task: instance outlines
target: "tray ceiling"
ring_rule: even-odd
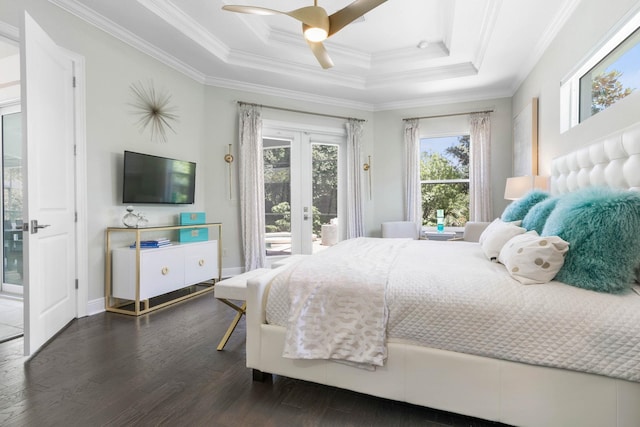
[[[375,110],[511,96],[530,71],[580,0],[389,0],[324,42],[335,66],[324,71],[318,64],[303,38],[300,23],[285,15],[267,16],[238,14],[220,10],[224,4],[244,4],[287,11],[314,4],[312,0],[109,0],[49,0],[59,6],[203,83],[326,103]],[[330,14],[349,4],[351,0],[319,0],[318,4]]]

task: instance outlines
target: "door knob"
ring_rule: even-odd
[[[50,226],[50,224],[46,224],[40,225],[38,224],[38,220],[32,220],[30,221],[31,225],[31,234],[35,234],[39,231],[37,230],[40,229],[46,228]]]

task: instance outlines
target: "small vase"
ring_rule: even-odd
[[[127,212],[123,217],[122,221],[125,226],[129,228],[134,228],[138,227],[139,218],[138,215],[133,212],[133,207],[131,206],[127,206],[126,210]]]
[[[138,218],[137,227],[139,228],[143,228],[147,226],[148,224],[148,220],[142,212],[140,212],[137,214]]]

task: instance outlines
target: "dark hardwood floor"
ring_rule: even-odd
[[[498,424],[277,376],[265,383],[253,382],[251,371],[245,367],[244,319],[222,352],[216,351],[216,345],[236,312],[214,299],[212,293],[201,296],[137,318],[108,312],[74,321],[30,361],[22,356],[22,338],[0,344],[0,426],[129,426],[137,425],[204,426],[494,426]]]

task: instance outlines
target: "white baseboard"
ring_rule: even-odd
[[[105,298],[104,297],[95,299],[88,302],[87,311],[87,315],[89,316],[105,312]],[[244,273],[244,268],[240,267],[234,267],[232,268],[223,268],[222,275],[223,278],[230,277]]]
[[[100,298],[93,300],[89,301],[87,307],[87,315],[89,316],[101,313],[105,311],[105,298],[103,297],[104,298]]]

